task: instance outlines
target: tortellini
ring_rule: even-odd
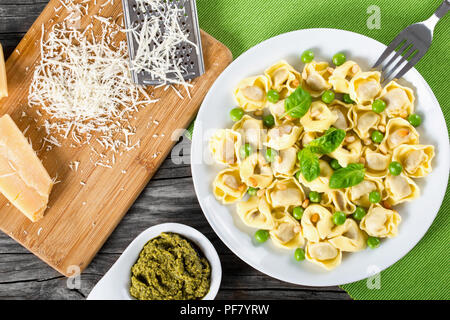
[[[355,211],[356,207],[348,198],[348,196],[345,192],[344,190],[339,189],[337,190],[332,190],[328,193],[324,193],[323,198],[324,201],[326,201],[325,204],[330,205],[337,211],[341,211],[347,214],[351,214]]]
[[[303,234],[306,239],[312,242],[318,242],[321,240],[326,239],[331,232],[334,225],[332,221],[332,215],[330,211],[326,208],[318,204],[314,204],[307,207],[302,216],[301,221],[301,225],[303,229]]]
[[[420,190],[414,179],[430,175],[435,151],[433,146],[419,144],[419,134],[406,118],[414,112],[415,97],[412,89],[402,86],[395,79],[382,88],[379,71],[362,71],[357,62],[349,60],[334,69],[326,62],[312,61],[300,72],[283,59],[264,70],[263,74],[240,81],[234,93],[238,105],[245,113],[231,128],[218,130],[209,141],[209,148],[215,162],[227,167],[218,173],[213,182],[213,192],[217,200],[224,204],[235,203],[237,217],[246,226],[260,231],[256,240],[262,240],[259,236],[266,232],[274,245],[289,250],[304,248],[306,260],[328,270],[338,267],[344,255],[366,249],[368,237],[389,238],[397,236],[401,216],[392,206],[413,200],[420,196]],[[372,103],[378,99],[387,103],[384,110],[372,109]],[[332,90],[338,94],[333,101],[321,97],[326,90]],[[353,102],[349,103],[347,98],[344,94],[349,95]]]
[[[229,204],[241,199],[244,195],[247,189],[247,187],[242,181],[239,175],[239,169],[235,168],[229,168],[221,171],[216,177],[213,183],[213,190],[215,197],[219,200],[224,204]]]
[[[237,212],[242,221],[248,226],[259,229],[264,229],[271,230],[275,225],[271,208],[264,197],[259,198],[256,196],[252,196],[246,201],[239,202],[237,205]]]
[[[361,157],[363,148],[361,140],[357,137],[353,135],[349,135],[339,147],[329,155],[335,159],[339,162],[340,166],[345,167],[349,164],[359,162]]]
[[[354,130],[362,140],[369,138],[373,130],[377,130],[380,124],[385,124],[385,116],[376,113],[372,111],[355,108],[353,111],[353,120],[355,124]]]
[[[385,111],[388,117],[392,118],[395,117],[399,117],[406,118],[410,114],[414,113],[414,95],[412,89],[399,85],[396,81],[391,81],[384,87],[379,98],[386,102],[386,107]]]
[[[298,182],[293,178],[287,178],[289,179],[278,180],[273,183],[266,191],[266,195],[268,203],[274,208],[282,208],[285,210],[289,210],[297,206],[301,205],[305,197],[304,191]]]
[[[367,235],[361,231],[358,225],[355,221],[351,219],[347,219],[344,224],[335,227],[329,237],[331,239],[327,240],[336,248],[342,251],[349,252],[353,252],[360,251],[366,248]]]
[[[286,113],[285,108],[285,101],[286,100],[282,99],[275,103],[268,103],[268,107],[270,112],[274,118],[277,125],[283,122],[283,117]]]
[[[265,144],[266,146],[276,150],[280,150],[288,148],[293,146],[297,141],[302,131],[300,127],[289,121],[286,121],[278,126],[270,129],[267,134],[267,140]]]
[[[401,163],[404,171],[409,177],[419,178],[424,177],[429,174],[432,170],[431,162],[435,154],[434,150],[434,146],[430,145],[399,145],[393,152],[393,160]]]
[[[369,236],[384,238],[386,237],[391,238],[396,236],[398,232],[398,226],[401,221],[400,215],[394,210],[387,209],[379,205],[374,205],[370,207],[367,213],[363,218],[360,223],[360,228],[365,231],[366,231]]]
[[[369,196],[370,192],[375,191],[381,192],[382,199],[386,199],[386,194],[382,180],[383,179],[377,178],[372,178],[366,177],[362,182],[356,185],[346,189],[346,194],[349,200],[353,203],[359,206],[364,207],[369,207],[371,204],[369,200]]]
[[[302,235],[302,230],[300,225],[298,221],[294,219],[291,215],[283,211],[275,211],[273,214],[273,218],[275,225],[273,229],[270,232],[271,239],[273,240],[274,244],[282,248],[292,249],[304,246],[304,239]]]
[[[273,172],[270,165],[260,153],[254,153],[241,162],[240,166],[239,171],[241,179],[249,186],[256,188],[265,188],[269,186],[272,182],[274,178],[273,176]]]
[[[303,81],[304,79],[303,85],[304,89],[310,93],[312,97],[319,97],[326,90],[330,89],[332,86],[329,79],[333,71],[329,66],[327,62],[319,62],[313,61],[305,65],[302,75]]]
[[[265,106],[267,93],[270,87],[270,79],[263,75],[259,76],[256,76],[245,79],[240,82],[235,90],[235,98],[238,104],[243,110],[248,111],[262,110]]]
[[[393,205],[402,203],[407,201],[411,201],[417,198],[420,194],[419,188],[414,182],[413,180],[402,174],[398,176],[388,175],[384,182],[385,188],[387,192],[388,198],[389,203]]]
[[[335,114],[337,118],[333,125],[336,128],[348,131],[354,128],[354,122],[352,118],[352,109],[353,111],[352,105],[344,103],[338,100],[334,100],[333,102],[328,105],[329,109]]]
[[[245,114],[242,119],[233,125],[232,130],[241,134],[241,143],[243,144],[248,143],[256,149],[261,149],[265,138],[265,134],[262,120],[256,119]]]
[[[370,177],[383,177],[387,176],[389,164],[391,163],[391,154],[384,154],[375,151],[368,147],[366,147],[363,152],[363,156],[365,160],[366,175]]]
[[[305,249],[305,256],[307,260],[311,262],[319,265],[323,267],[328,270],[331,270],[337,267],[341,263],[342,257],[342,252],[334,246],[328,241],[323,241],[319,242],[308,242]]]
[[[231,166],[236,165],[239,159],[239,148],[241,145],[241,136],[239,133],[229,129],[222,129],[217,131],[209,141],[209,147],[213,157],[218,163]]]
[[[361,72],[355,75],[351,80],[349,86],[349,94],[352,100],[356,102],[360,106],[370,109],[372,103],[382,90],[380,82],[381,74],[377,70],[372,72]]]
[[[344,63],[336,68],[331,76],[330,75],[329,81],[332,85],[334,91],[341,93],[350,93],[350,81],[355,75],[361,71],[359,66],[356,62],[348,60]]]
[[[287,178],[293,176],[296,170],[297,154],[298,148],[294,146],[279,151],[278,155],[272,163],[272,167],[275,177],[283,177]]]
[[[314,101],[311,105],[307,113],[301,118],[300,122],[306,132],[325,132],[331,125],[335,123],[338,118],[337,114],[333,112],[328,108],[326,104],[320,101]]]
[[[390,119],[386,127],[386,133],[384,138],[380,145],[380,150],[385,153],[394,151],[392,150],[397,147],[404,144],[419,144],[419,135],[415,128],[407,121],[403,119],[399,118]]]
[[[281,97],[286,97],[291,93],[301,84],[302,78],[300,73],[296,71],[293,67],[286,62],[287,61],[282,60],[265,70],[265,75],[270,79],[271,83],[271,88],[279,93]]]

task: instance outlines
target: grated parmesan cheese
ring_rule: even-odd
[[[190,98],[189,88],[193,85],[183,79],[182,75],[186,70],[182,63],[182,59],[173,60],[176,47],[183,43],[187,43],[199,50],[195,43],[190,42],[187,34],[180,25],[177,17],[185,13],[183,8],[168,6],[165,0],[136,0],[141,11],[154,10],[159,13],[158,18],[145,18],[141,29],[135,28],[124,30],[110,17],[101,16],[101,10],[108,5],[114,5],[114,0],[104,0],[99,12],[91,13],[91,23],[84,29],[80,28],[81,20],[89,14],[89,4],[92,0],[59,0],[61,5],[54,12],[65,17],[64,22],[52,25],[47,31],[43,24],[41,38],[35,45],[40,45],[41,60],[34,69],[33,80],[29,90],[28,103],[42,119],[42,126],[46,135],[42,140],[41,150],[49,151],[56,147],[61,147],[65,140],[70,140],[70,147],[75,148],[83,144],[89,144],[92,153],[90,160],[96,166],[110,168],[117,163],[114,153],[121,157],[124,151],[129,151],[140,147],[140,140],[133,141],[136,130],[131,123],[139,109],[159,101],[153,94],[133,83],[130,71],[148,71],[156,78],[164,80],[164,90],[172,88],[179,97],[184,98],[174,85],[182,85]],[[116,41],[117,35],[121,32],[130,32],[139,44],[137,55],[130,65],[126,41]],[[79,162],[73,161],[68,166],[74,171],[78,170]],[[147,127],[160,123],[150,118]],[[106,158],[104,153],[110,151],[114,154]],[[94,30],[100,29],[98,36],[94,36]],[[96,152],[97,146],[105,151]],[[94,153],[99,158],[92,160]],[[157,157],[160,153],[154,153],[153,158]]]
[[[99,143],[105,150],[117,153],[122,149],[129,151],[139,146],[139,142],[132,142],[131,136],[137,131],[130,123],[133,114],[141,108],[159,101],[154,99],[141,87],[133,84],[129,70],[127,46],[126,41],[114,42],[111,32],[120,33],[120,27],[109,18],[94,16],[93,22],[83,30],[76,29],[69,21],[53,25],[47,32],[43,24],[40,44],[41,60],[35,69],[28,99],[29,106],[36,109],[38,115],[42,112],[46,119],[43,123],[46,135],[43,142],[60,148],[63,140],[72,139],[75,145],[88,144],[93,140]],[[74,13],[80,16],[87,14],[87,0],[77,4],[71,0],[59,0],[63,8],[69,12],[69,17],[73,18]],[[98,37],[94,36],[94,23],[100,26],[101,31]],[[108,0],[104,5],[114,3]]]

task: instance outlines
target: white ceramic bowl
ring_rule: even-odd
[[[313,50],[317,61],[330,61],[336,52],[346,52],[347,59],[357,61],[363,70],[369,70],[386,47],[379,42],[362,35],[347,31],[331,29],[306,29],[283,34],[263,42],[249,50],[236,59],[218,78],[205,98],[197,117],[193,138],[191,157],[193,179],[197,195],[203,211],[211,226],[226,245],[240,258],[256,269],[268,275],[290,283],[313,286],[327,286],[343,284],[360,280],[385,269],[400,259],[416,245],[426,232],[432,223],[442,202],[448,181],[450,157],[448,135],[444,118],[438,103],[432,91],[420,74],[414,69],[410,70],[400,82],[412,88],[416,96],[415,110],[422,115],[423,123],[418,129],[421,144],[433,144],[436,148],[436,156],[433,162],[433,172],[425,178],[415,180],[421,189],[421,197],[411,202],[396,207],[402,218],[397,237],[383,240],[379,248],[350,254],[344,254],[341,265],[328,272],[306,261],[300,263],[295,260],[292,251],[278,249],[269,242],[262,245],[255,244],[253,238],[255,230],[245,226],[236,215],[234,205],[224,206],[215,199],[212,192],[212,182],[222,166],[212,164],[209,153],[208,140],[217,129],[232,127],[232,122],[229,117],[229,112],[236,104],[233,95],[234,88],[239,81],[247,77],[263,73],[264,69],[284,58],[298,70],[304,69],[299,56],[303,51],[309,49]]]
[[[210,290],[203,300],[213,300],[216,296],[220,286],[222,275],[222,270],[219,257],[215,249],[211,243],[202,233],[191,227],[182,224],[172,223],[167,223],[154,226],[149,228],[143,232],[135,239],[131,243],[111,268],[97,284],[90,293],[87,299],[90,300],[135,300],[129,293],[131,273],[131,268],[135,263],[142,249],[147,242],[165,232],[177,233],[196,244],[210,263],[211,267],[211,283]]]

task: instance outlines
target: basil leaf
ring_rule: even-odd
[[[286,114],[294,118],[300,118],[304,116],[307,112],[312,102],[312,97],[307,91],[300,87],[298,87],[294,92],[285,99],[285,108]]]
[[[336,170],[331,177],[329,183],[329,187],[332,189],[338,189],[351,187],[356,185],[360,183],[364,180],[365,172],[364,165],[359,163],[350,163],[347,167]]]
[[[320,168],[319,159],[317,155],[312,152],[309,148],[303,148],[299,154],[299,156],[301,172],[304,178],[309,182],[310,182],[316,179],[320,174]]]
[[[344,130],[332,127],[328,129],[324,135],[314,140],[309,143],[308,147],[310,147],[313,152],[320,154],[328,154],[336,150],[342,143],[345,138],[346,134]]]

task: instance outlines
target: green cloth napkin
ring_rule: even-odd
[[[305,28],[332,28],[348,30],[365,35],[387,44],[404,28],[413,23],[427,19],[436,9],[441,4],[441,0],[343,0],[339,1],[323,0],[197,0],[200,27],[230,48],[235,58],[253,46],[267,39],[282,33]],[[425,236],[414,249],[398,262],[381,273],[381,289],[368,289],[366,280],[342,286],[354,299],[450,299],[450,205],[449,188],[437,218]],[[429,51],[416,66],[419,71],[431,87],[439,102],[444,113],[447,127],[450,121],[450,85],[449,80],[450,62],[450,13],[436,25],[433,43]],[[381,17],[381,29],[369,29],[366,24],[373,5],[379,6]]]

